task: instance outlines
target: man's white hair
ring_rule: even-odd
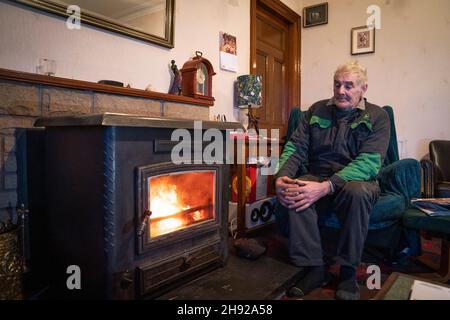
[[[362,67],[358,62],[359,61],[349,61],[345,63],[338,66],[335,72],[335,78],[337,75],[344,74],[356,74],[361,82],[361,84],[366,84],[368,80],[367,72],[366,68]]]

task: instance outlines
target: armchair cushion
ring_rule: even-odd
[[[375,204],[370,216],[369,225],[369,230],[374,230],[384,228],[396,223],[400,220],[405,209],[405,204],[404,199],[401,195],[393,193],[386,193],[382,192],[378,200]]]
[[[396,223],[400,220],[405,209],[405,202],[403,196],[391,193],[381,193],[379,198],[374,207],[370,215],[369,224],[369,230],[375,230],[387,227]],[[338,229],[340,228],[340,224],[334,211],[332,211],[319,217],[319,224],[328,227]]]
[[[411,198],[420,197],[420,186],[421,182],[420,175],[420,165],[418,161],[414,159],[404,159],[395,162],[381,169],[378,178],[378,182],[380,186],[381,192],[380,196],[373,209],[370,215],[369,226],[369,230],[374,230],[387,227],[397,222],[401,219],[403,213],[409,206]],[[329,214],[320,218],[319,223],[322,225],[333,228],[340,228],[340,224],[334,211]]]
[[[421,182],[420,163],[414,159],[402,159],[391,164],[381,169],[378,176],[378,181],[382,192],[390,193],[402,195],[404,198],[406,208],[409,205],[411,198],[420,197],[421,189]]]

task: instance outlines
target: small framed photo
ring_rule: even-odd
[[[303,10],[303,27],[305,28],[328,23],[328,2],[327,2],[315,5],[306,7]]]
[[[351,54],[354,55],[370,53],[375,53],[375,28],[370,28],[366,26],[358,27],[352,28],[351,33]]]

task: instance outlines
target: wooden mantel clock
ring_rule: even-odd
[[[190,97],[197,99],[207,100],[211,102],[215,100],[212,94],[212,76],[216,74],[213,69],[212,64],[206,59],[202,57],[202,52],[196,50],[196,56],[184,64],[181,70],[182,76],[182,95]]]

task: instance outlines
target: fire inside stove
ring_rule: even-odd
[[[215,171],[197,171],[195,172],[189,172],[173,173],[165,175],[155,176],[148,178],[149,196],[149,206],[151,213],[149,221],[149,237],[153,238],[192,226],[215,218]]]

